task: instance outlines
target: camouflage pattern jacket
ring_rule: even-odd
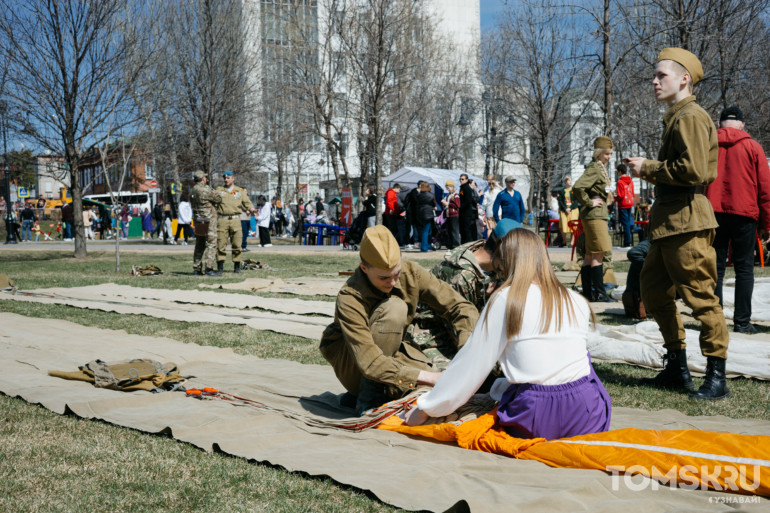
[[[491,280],[479,266],[473,254],[477,250],[484,246],[485,240],[479,240],[464,244],[446,252],[444,260],[434,266],[431,270],[432,274],[448,284],[476,307],[479,312],[483,310],[486,300],[486,290]]]
[[[193,211],[194,220],[216,218],[216,206],[222,202],[222,198],[221,194],[214,190],[209,186],[202,182],[198,182],[193,188],[190,195],[190,201]]]

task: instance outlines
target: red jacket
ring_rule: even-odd
[[[396,215],[400,214],[398,206],[397,197],[397,192],[393,188],[389,188],[386,192],[385,199],[385,210],[384,215]]]
[[[717,130],[719,146],[718,157],[718,174],[716,180],[707,187],[706,194],[715,212],[735,214],[758,220],[758,229],[770,229],[770,170],[763,148],[743,130],[732,128],[721,128]]]
[[[635,195],[633,181],[628,175],[624,175],[619,178],[616,187],[617,193],[616,200],[619,209],[620,208],[626,209],[634,206],[634,199]]]

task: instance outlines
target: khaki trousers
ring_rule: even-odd
[[[724,316],[717,297],[714,293],[716,281],[716,255],[712,245],[715,231],[711,229],[653,240],[641,273],[641,296],[647,311],[653,315],[664,338],[664,347],[670,351],[685,349],[685,331],[675,303],[677,293],[692,310],[694,317],[701,322],[700,345],[702,355],[726,359],[729,337]]]
[[[232,259],[233,263],[241,261],[242,228],[240,219],[238,215],[232,216],[220,216],[218,217],[217,238],[217,261],[225,262],[226,258],[228,241],[230,243],[232,252]]]
[[[370,317],[370,329],[372,337],[374,343],[384,356],[393,357],[401,363],[423,370],[431,370],[430,360],[417,349],[410,345],[402,342],[405,329],[408,307],[402,299],[392,296],[376,306]],[[336,375],[344,387],[354,395],[358,396],[363,376],[360,370],[358,361],[350,346],[342,341],[338,341],[331,346],[321,348],[321,352],[334,369]],[[406,386],[400,387],[393,385],[386,385],[385,390],[388,400],[397,399],[412,390]],[[404,352],[399,351],[403,348]]]

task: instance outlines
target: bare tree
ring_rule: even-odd
[[[63,156],[69,169],[74,212],[75,244],[75,257],[82,258],[87,255],[82,212],[82,189],[79,175],[81,156],[104,141],[100,131],[109,118],[115,116],[120,127],[130,124],[137,114],[126,91],[137,72],[138,63],[127,60],[130,48],[144,44],[137,28],[144,26],[142,21],[149,11],[142,3],[122,0],[86,0],[75,2],[64,0],[30,0],[23,2],[0,0],[0,46],[9,69],[6,94],[15,107],[27,113],[25,134],[43,148]]]
[[[430,21],[419,5],[411,0],[362,0],[349,7],[340,35],[341,48],[345,51],[347,74],[350,80],[349,93],[357,100],[359,147],[361,166],[361,196],[368,181],[372,181],[379,192],[382,187],[382,177],[387,166],[388,155],[392,159],[400,148],[393,144],[408,117],[410,104],[405,93],[418,87],[419,71],[436,65],[432,54],[424,43],[431,40],[432,33]],[[381,203],[377,203],[377,219],[381,220]]]
[[[528,201],[531,209],[534,195],[549,191],[558,166],[571,162],[574,150],[570,145],[572,130],[585,114],[592,110],[598,75],[594,73],[585,53],[582,40],[574,35],[578,33],[574,19],[552,1],[545,1],[536,5],[527,3],[515,9],[509,9],[499,23],[493,35],[486,40],[483,53],[485,81],[492,96],[504,98],[513,110],[508,116],[515,129],[529,137],[532,150],[526,161],[532,185]]]
[[[257,32],[255,16],[244,14],[242,2],[235,0],[169,0],[163,2],[162,18],[164,55],[156,64],[154,75],[160,79],[156,92],[159,121],[157,130],[165,146],[176,151],[180,148],[188,148],[189,167],[203,170],[211,181],[216,167],[225,165],[244,172],[253,169],[254,149],[242,133],[249,124],[247,117],[251,114],[245,103],[253,91],[254,83],[248,77],[257,70],[258,64],[247,35]],[[178,162],[175,158],[169,163],[177,180]],[[175,139],[180,135],[186,144],[178,144]]]

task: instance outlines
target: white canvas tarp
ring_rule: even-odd
[[[445,184],[446,180],[453,180],[458,190],[460,186],[459,177],[465,172],[458,170],[438,169],[434,168],[404,167],[382,179],[383,187],[387,189],[396,183],[414,188],[418,181],[422,180],[439,187],[446,193]],[[468,173],[464,173],[477,184],[479,191],[484,191],[487,187],[487,182],[485,178]]]
[[[307,301],[291,298],[275,298],[209,291],[188,291],[142,288],[110,284],[83,287],[38,289],[31,291],[18,291],[16,295],[1,293],[2,297],[19,301],[69,305],[74,307],[153,317],[188,322],[209,322],[221,324],[244,324],[259,330],[266,330],[298,336],[319,341],[324,330],[333,320],[335,302],[326,301]],[[656,323],[645,321],[629,325],[617,326],[597,325],[597,332],[588,338],[588,348],[594,360],[625,363],[651,368],[661,368],[664,351],[662,337]],[[727,371],[727,378],[748,377],[770,380],[770,334],[744,335],[730,332]],[[706,359],[700,354],[697,331],[686,330],[688,366],[693,373],[700,375],[705,372]]]

